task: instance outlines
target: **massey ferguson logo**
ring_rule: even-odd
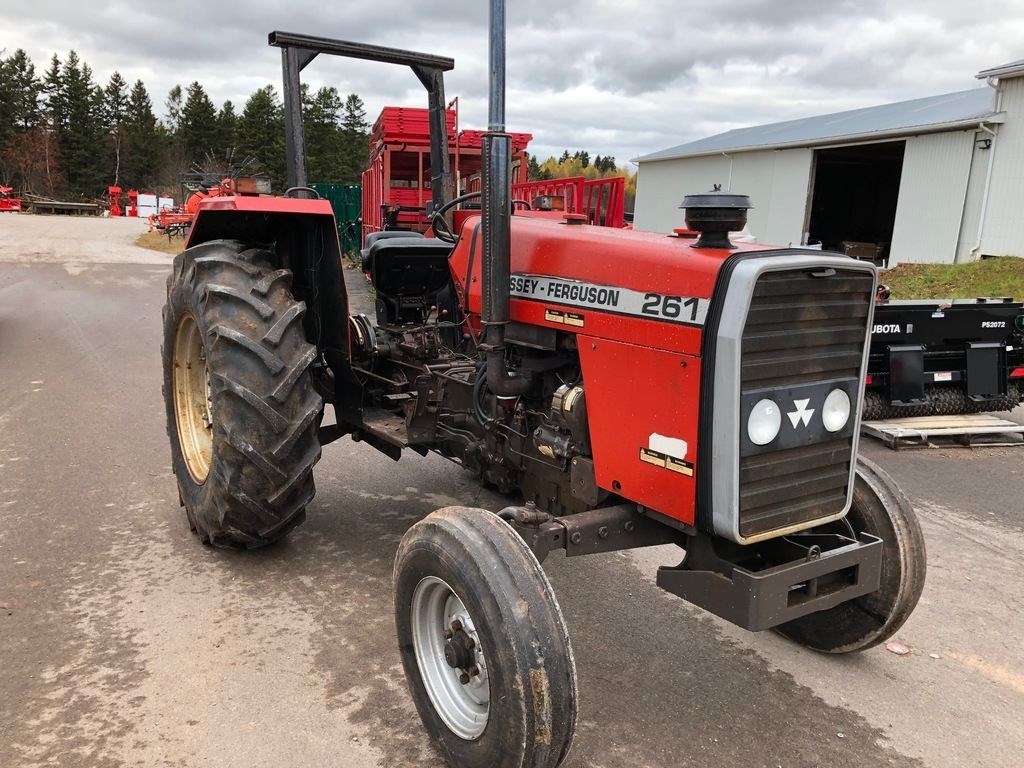
[[[810,399],[804,399],[794,400],[794,404],[795,410],[786,414],[795,430],[801,421],[805,427],[808,427],[811,419],[816,409],[806,407],[810,404]]]
[[[873,334],[890,334],[894,333],[897,334],[902,333],[901,325],[897,324],[876,324],[873,329]]]

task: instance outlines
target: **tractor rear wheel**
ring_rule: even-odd
[[[531,550],[505,522],[486,510],[450,506],[437,511],[412,527],[402,539],[395,562],[395,609],[400,652],[411,693],[425,727],[450,765],[466,768],[555,768],[569,752],[576,722],[577,696],[575,667],[566,626],[548,580]]]
[[[290,271],[273,269],[270,252],[221,239],[193,247],[175,257],[164,309],[163,384],[173,469],[190,526],[204,543],[254,548],[276,541],[304,519],[304,509],[315,493],[311,469],[321,454],[317,435],[323,404],[309,377],[316,350],[305,340],[301,320],[306,305],[293,299]]]
[[[807,615],[776,628],[780,634],[810,649],[827,653],[845,653],[864,650],[887,640],[902,626],[916,606],[924,587],[927,563],[924,537],[911,504],[889,475],[871,461],[858,457],[852,507],[846,519],[855,532],[864,532],[882,539],[883,545],[880,589],[827,610]]]

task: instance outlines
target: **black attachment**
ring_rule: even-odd
[[[1005,345],[997,342],[968,342],[966,352],[967,396],[973,400],[984,401],[994,399],[1006,394],[1008,384],[1006,376],[1002,374],[1006,367],[1005,360]]]
[[[704,533],[691,536],[685,544],[686,557],[678,567],[659,567],[656,581],[660,587],[739,626],[752,631],[764,630],[814,612],[827,609],[877,590],[880,584],[883,543],[879,538],[863,533],[855,539],[839,534],[797,534],[748,547],[742,547]]]
[[[729,232],[742,231],[747,221],[747,211],[752,207],[749,196],[721,191],[720,185],[716,184],[712,190],[706,193],[686,195],[680,207],[685,209],[685,221],[687,228],[700,233],[700,237],[690,247],[729,249],[736,248],[729,240]]]
[[[910,406],[919,405],[927,401],[924,388],[924,353],[925,349],[922,344],[891,345],[888,350],[890,371],[889,398],[894,406]]]
[[[299,34],[274,31],[268,35],[268,44],[282,48],[285,119],[285,128],[288,187],[306,187],[307,181],[305,170],[300,88],[300,73],[319,53],[409,66],[428,92],[430,128],[432,182],[432,204],[436,208],[444,204],[451,186],[449,154],[445,115],[445,101],[443,73],[454,69],[454,60],[450,58],[405,50]]]

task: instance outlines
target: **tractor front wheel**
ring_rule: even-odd
[[[450,765],[462,768],[556,768],[568,753],[575,728],[577,705],[576,675],[568,633],[553,592],[535,556],[518,535],[493,513],[479,509],[451,507],[436,511],[410,529],[402,539],[395,562],[395,610],[400,651],[411,693],[425,728]]]
[[[193,247],[175,257],[164,308],[163,383],[173,470],[189,523],[204,543],[255,548],[279,539],[303,520],[305,507],[314,495],[312,468],[321,454],[317,433],[323,404],[311,381],[309,369],[316,351],[305,339],[301,322],[306,306],[292,297],[290,271],[273,268],[271,252],[220,239]]]
[[[887,640],[903,625],[917,604],[924,586],[927,565],[924,537],[911,504],[889,475],[871,461],[859,457],[857,464],[853,503],[846,520],[855,532],[863,532],[880,538],[883,543],[880,589],[827,610],[810,614],[777,627],[780,634],[810,649],[827,653],[845,653],[864,650]]]

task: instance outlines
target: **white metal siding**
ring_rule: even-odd
[[[638,229],[666,233],[683,225],[683,211],[678,208],[685,194],[705,192],[721,183],[722,189],[749,195],[754,207],[749,213],[748,227],[759,242],[779,244],[799,243],[804,220],[812,151],[803,148],[790,150],[772,150],[742,153],[729,157],[713,156],[641,163],[639,167],[634,226]]]
[[[985,185],[990,150],[981,149],[976,145],[979,140],[992,137],[985,132],[977,131],[973,134],[974,143],[970,173],[956,254],[956,263],[968,262],[971,257],[971,251],[977,239],[981,205]]]
[[[969,178],[974,140],[974,131],[959,131],[911,137],[907,138],[889,265],[904,262],[954,263]]]
[[[1007,255],[1024,256],[1024,148],[1024,76],[1001,81],[1002,95],[1001,108],[1006,114],[1006,122],[998,128],[999,134],[995,144],[995,157],[981,249],[982,255]]]
[[[805,147],[774,152],[774,168],[772,188],[768,199],[770,203],[769,218],[761,229],[754,231],[760,242],[781,245],[802,245],[803,230],[807,208],[809,204],[810,176],[814,151]]]
[[[721,184],[723,189],[727,187],[729,175],[729,159],[719,156],[641,163],[638,170],[637,191],[634,213],[634,228],[647,231],[670,233],[676,228],[684,226],[684,212],[679,208],[685,194],[702,192],[712,189],[714,184]]]
[[[749,196],[753,207],[748,212],[748,229],[759,242],[765,242],[764,233],[771,219],[772,205],[772,191],[774,171],[774,151],[759,151],[734,155],[731,187],[723,183],[723,189]]]

